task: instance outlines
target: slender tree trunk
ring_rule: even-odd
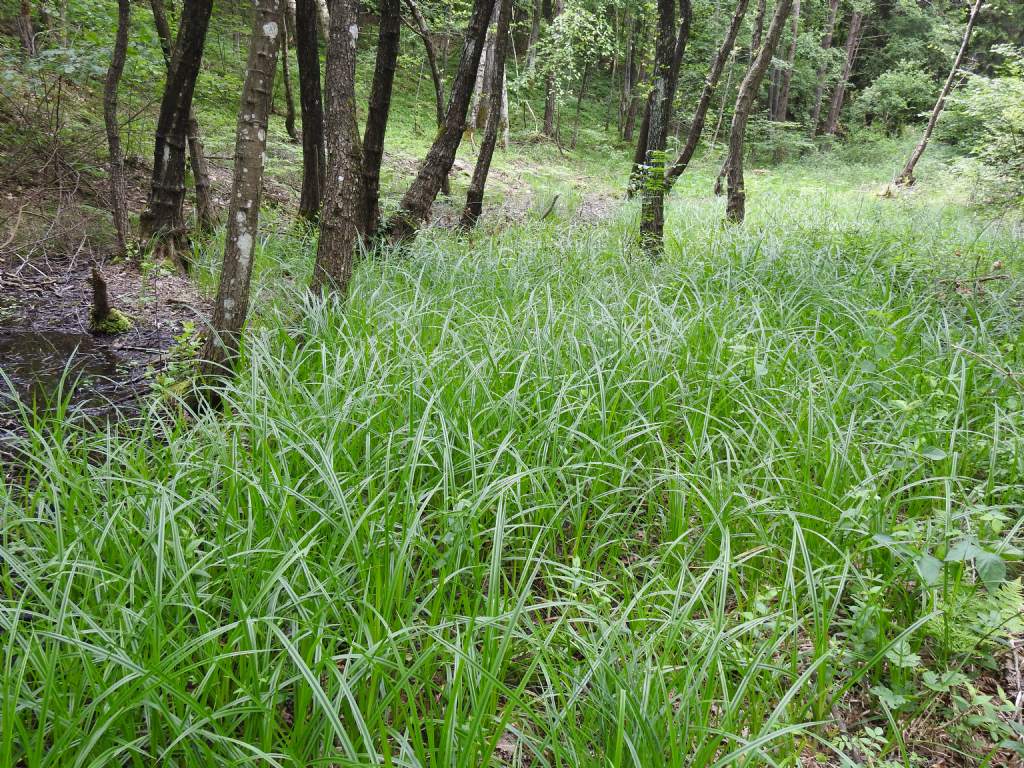
[[[20,10],[17,22],[18,33],[24,53],[30,57],[36,55],[35,36],[32,20],[30,0],[21,0],[20,5]]]
[[[912,152],[901,172],[894,181],[899,186],[910,186],[915,182],[914,173],[916,165],[925,151],[937,121],[943,110],[947,99],[968,47],[973,29],[982,4],[982,0],[975,0],[971,9],[960,47],[949,74],[945,82],[930,116],[921,139]]]
[[[298,136],[296,132],[296,112],[292,89],[290,73],[288,39],[290,28],[287,7],[282,7],[281,20],[281,55],[283,88],[286,102],[286,117],[285,121],[286,133],[292,141],[298,141]]]
[[[362,233],[368,241],[375,236],[379,225],[379,204],[380,176],[386,129],[389,116],[393,86],[400,44],[401,24],[401,9],[400,0],[380,0],[379,7],[378,41],[375,68],[371,89],[363,142],[362,176],[363,180],[363,218]]]
[[[733,55],[730,65],[722,95],[720,102],[720,106],[716,123],[710,142],[710,149],[714,149],[717,145],[717,141],[724,121],[724,112],[735,68],[736,57]],[[720,192],[715,193],[720,195]]]
[[[468,25],[458,68],[453,83],[444,126],[433,143],[421,168],[400,202],[399,210],[389,226],[388,239],[395,244],[412,238],[418,224],[426,219],[443,181],[450,170],[463,133],[476,70],[482,50],[491,8],[491,0],[474,0],[473,11]]]
[[[556,138],[556,122],[557,100],[555,77],[550,71],[545,78],[545,105],[543,123],[543,134],[549,138]],[[543,0],[543,11],[545,19],[550,27],[561,10],[554,0]]]
[[[326,70],[326,124],[329,166],[319,243],[311,286],[312,293],[322,295],[335,294],[343,298],[347,293],[362,227],[364,202],[362,174],[362,157],[356,113],[355,91],[356,47],[358,32],[358,0],[332,0]]]
[[[702,135],[708,111],[719,80],[734,47],[736,39],[750,0],[739,0],[733,14],[725,36],[716,54],[707,77],[690,126],[685,144],[679,156],[667,174],[665,180],[666,192],[670,191],[673,184],[686,169],[694,154]]]
[[[508,150],[510,143],[510,124],[508,106],[507,71],[508,70],[507,63],[503,67],[501,85],[500,123],[501,141],[503,150]]]
[[[533,3],[532,14],[531,29],[527,47],[527,70],[532,72],[536,64],[536,49],[540,36],[540,30],[542,11],[541,0],[537,0]]]
[[[426,56],[430,70],[434,88],[436,117],[438,130],[442,130],[445,120],[445,113],[443,73],[438,64],[438,57],[426,21],[414,0],[403,0],[414,19],[415,25],[414,29],[423,42]],[[450,194],[448,178],[446,174],[442,182],[441,191],[446,195]],[[447,42],[445,48],[445,56],[447,53]]]
[[[745,194],[743,172],[743,156],[745,132],[751,109],[765,73],[770,63],[786,22],[793,5],[793,0],[778,0],[773,18],[769,27],[764,44],[757,54],[740,87],[734,111],[731,129],[728,156],[726,161],[728,185],[727,218],[731,221],[739,223],[743,221],[745,214]]]
[[[779,84],[777,91],[774,119],[777,122],[786,122],[788,115],[788,106],[793,70],[795,64],[798,42],[800,11],[800,0],[794,0],[791,16],[791,33],[792,37],[786,60],[786,68],[780,73]]]
[[[810,121],[811,136],[816,135],[820,116],[828,68],[827,53],[831,48],[840,0],[830,0],[829,13],[821,43],[822,60],[818,67],[816,75],[816,87]]]
[[[141,235],[153,243],[158,256],[168,258],[184,272],[189,267],[187,230],[183,216],[185,157],[192,99],[201,61],[212,4],[212,0],[185,0],[177,40],[168,73],[156,129],[152,178],[146,207],[140,218]]]
[[[829,112],[822,132],[828,135],[834,135],[837,129],[839,117],[844,100],[846,87],[851,75],[859,44],[862,31],[863,13],[855,10],[851,17],[845,48],[846,53],[843,67],[840,77],[835,86],[832,96]]]
[[[187,139],[189,158],[193,173],[197,222],[201,231],[208,232],[216,226],[216,216],[212,197],[209,170],[201,135],[199,123],[193,105],[189,111],[187,125]],[[173,57],[173,41],[162,0],[150,0],[155,25],[169,74]]]
[[[296,50],[299,78],[299,88],[302,128],[303,166],[303,177],[299,208],[300,217],[313,222],[318,218],[323,200],[326,180],[327,162],[324,138],[324,124],[316,6],[314,0],[297,0],[295,20]]]
[[[637,75],[637,66],[635,44],[637,34],[638,22],[635,17],[631,20],[627,42],[627,48],[623,71],[623,79],[619,113],[619,133],[623,140],[628,141],[632,139],[632,126],[628,124],[627,120],[633,104],[633,90]]]
[[[490,102],[484,136],[467,195],[466,202],[461,219],[461,227],[469,229],[475,225],[481,213],[485,186],[501,120],[502,85],[504,78],[509,39],[509,29],[512,6],[512,0],[500,0],[497,11],[497,22],[494,39],[491,74],[491,82],[488,88]]]
[[[325,43],[329,41],[330,15],[328,0],[314,0],[315,5],[318,16],[318,25],[322,36]]]
[[[122,256],[126,253],[129,236],[129,228],[123,160],[117,111],[118,89],[126,58],[131,9],[130,0],[118,0],[118,20],[114,47],[105,82],[104,93],[104,118],[107,136],[109,159],[109,174],[111,197],[111,210],[114,223],[118,255]]]
[[[247,314],[252,264],[258,233],[261,193],[265,159],[266,137],[279,42],[284,30],[280,27],[282,0],[255,0],[249,54],[236,132],[235,163],[222,268],[212,321],[212,328],[205,341],[202,353],[201,374],[209,381],[229,374],[238,353],[241,333]]]
[[[754,61],[761,45],[761,39],[763,35],[764,21],[766,13],[766,0],[758,0],[752,27],[750,54],[751,64]]]
[[[493,60],[494,36],[490,24],[477,70],[474,90],[469,112],[468,127],[470,136],[477,130],[485,128],[490,104],[489,91],[492,84],[491,72]],[[495,0],[491,18],[496,21],[499,12],[500,0]]]
[[[665,149],[668,131],[668,122],[674,98],[678,73],[688,40],[691,15],[690,0],[681,0],[680,7],[682,17],[678,35],[675,31],[675,0],[658,0],[658,34],[656,44],[654,67],[652,71],[653,86],[645,117],[646,130],[643,134],[645,154],[640,226],[640,242],[643,251],[654,258],[663,253]]]
[[[581,78],[580,88],[578,94],[574,119],[572,139],[570,145],[572,149],[576,148],[579,130],[581,106],[585,95],[590,69],[590,61],[585,63],[583,72]]]

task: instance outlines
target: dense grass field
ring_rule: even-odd
[[[94,429],[56,414],[28,415],[21,467],[0,484],[0,764],[12,766],[582,766],[929,765],[1012,765],[1020,718],[1013,669],[1024,628],[1019,570],[1024,463],[1021,230],[969,211],[964,184],[936,153],[917,191],[894,200],[878,197],[892,169],[839,154],[751,175],[749,223],[726,228],[706,170],[684,178],[670,208],[666,258],[653,265],[634,250],[636,211],[626,205],[606,221],[579,221],[570,214],[501,227],[493,221],[467,240],[432,230],[406,252],[364,261],[346,306],[312,304],[303,293],[313,243],[269,214],[257,275],[256,317],[239,378],[224,391],[225,411],[187,418],[171,400],[155,401],[136,424]]]

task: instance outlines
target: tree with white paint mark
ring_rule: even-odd
[[[201,367],[204,379],[214,379],[228,374],[238,353],[241,332],[246,319],[255,242],[258,231],[260,201],[265,159],[268,119],[280,37],[281,0],[256,0],[248,61],[236,131],[235,164],[222,269],[210,332],[204,344]]]

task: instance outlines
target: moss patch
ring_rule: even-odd
[[[108,315],[102,319],[97,319],[94,315],[90,321],[90,330],[95,333],[108,335],[112,335],[126,332],[132,328],[133,324],[131,320],[128,316],[116,309],[111,309]]]

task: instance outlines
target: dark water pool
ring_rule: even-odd
[[[91,334],[64,330],[37,330],[15,327],[0,330],[0,411],[12,412],[16,407],[15,397],[30,406],[34,403],[38,409],[52,406],[60,392],[66,396],[74,388],[76,406],[104,403],[104,392],[118,373],[118,359],[109,347],[99,342]]]

